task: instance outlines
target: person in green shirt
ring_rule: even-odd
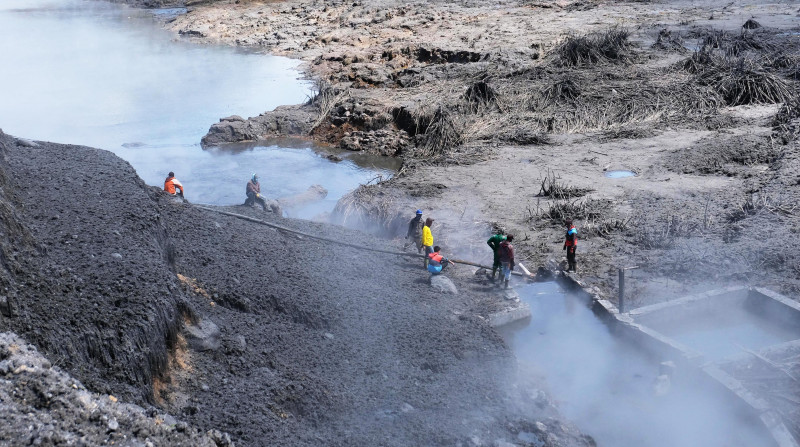
[[[498,253],[498,250],[501,242],[505,241],[506,237],[503,230],[498,228],[496,233],[487,240],[487,244],[492,248],[493,252],[493,260],[491,281],[494,282],[496,273],[501,265]]]

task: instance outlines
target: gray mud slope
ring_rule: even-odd
[[[174,201],[157,188],[145,186],[128,164],[108,152],[81,147],[44,143],[31,145],[0,134],[3,233],[0,279],[13,305],[14,317],[0,316],[0,330],[15,330],[94,391],[112,394],[137,403],[155,403],[201,429],[218,429],[230,433],[239,445],[422,445],[488,442],[511,438],[534,419],[558,415],[534,393],[511,393],[505,384],[513,361],[496,333],[469,310],[479,298],[475,289],[455,275],[462,294],[442,296],[432,292],[419,262],[321,243]],[[347,241],[388,249],[387,242],[342,228],[282,219],[280,224]],[[188,349],[186,326],[211,321],[221,329],[220,344],[203,351]],[[584,440],[560,423],[561,431],[548,434],[553,444],[583,444]],[[266,218],[254,210],[231,206],[231,210]]]
[[[180,290],[169,265],[170,250],[165,224],[153,202],[154,193],[141,181],[128,163],[105,151],[64,145],[48,144],[27,147],[6,136],[0,136],[0,150],[3,156],[3,242],[3,284],[15,308],[16,317],[0,320],[0,326],[12,329],[45,352],[53,362],[73,372],[91,389],[117,395],[140,402],[147,399],[154,374],[166,370],[167,349],[175,340],[186,308],[174,291]]]

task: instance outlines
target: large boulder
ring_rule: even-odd
[[[311,107],[292,105],[290,106],[281,106],[272,111],[263,113],[259,116],[246,119],[236,115],[220,119],[219,123],[213,124],[206,135],[202,138],[201,143],[204,147],[236,142],[253,141],[274,137],[289,136],[307,136],[317,115]]]
[[[439,292],[442,293],[458,294],[458,290],[451,280],[445,276],[441,275],[432,275],[430,279],[430,283],[433,288]]]

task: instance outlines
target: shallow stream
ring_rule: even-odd
[[[6,133],[25,138],[92,146],[111,150],[132,164],[147,184],[160,186],[169,171],[174,171],[187,189],[186,197],[193,202],[215,204],[243,203],[245,185],[252,172],[259,172],[264,194],[277,198],[302,192],[316,182],[330,191],[327,200],[289,212],[294,216],[308,218],[331,210],[340,196],[375,177],[392,175],[397,166],[392,160],[340,152],[341,162],[333,162],[324,157],[331,152],[305,142],[266,144],[203,150],[198,141],[219,118],[232,115],[253,116],[283,104],[297,104],[306,100],[310,89],[297,70],[298,61],[225,47],[205,46],[180,42],[156,23],[154,16],[174,14],[181,10],[142,11],[94,0],[3,0],[0,6],[0,127]]]
[[[519,295],[531,306],[532,318],[529,324],[505,329],[505,334],[519,360],[522,373],[541,376],[566,417],[575,422],[583,432],[595,438],[599,446],[631,447],[760,446],[774,443],[752,421],[734,411],[727,396],[722,396],[688,377],[675,377],[667,388],[657,386],[661,359],[651,357],[616,338],[582,301],[566,293],[555,283],[538,283],[518,287]],[[520,440],[535,444],[534,434],[523,433]]]

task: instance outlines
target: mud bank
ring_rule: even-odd
[[[217,2],[199,6],[165,25],[172,31],[195,41],[255,47],[305,60],[308,73],[319,80],[318,95],[308,104],[275,111],[236,125],[272,130],[264,125],[301,112],[307,119],[301,133],[349,149],[396,155],[405,160],[401,174],[386,183],[362,188],[340,202],[336,219],[395,235],[411,209],[423,208],[436,218],[448,250],[455,251],[487,236],[490,225],[498,224],[516,233],[521,256],[532,264],[557,266],[562,259],[559,240],[564,218],[576,218],[581,236],[579,268],[586,281],[613,295],[617,267],[639,266],[629,301],[637,305],[728,283],[763,285],[795,297],[800,290],[799,245],[792,235],[776,243],[772,235],[800,232],[796,202],[800,194],[797,171],[798,64],[800,10],[790,1],[762,2],[756,10],[744,1],[696,4],[683,0],[651,2],[510,2],[489,6],[468,1],[407,4],[393,1],[319,4],[311,1],[296,0],[277,3]],[[213,126],[209,135],[225,134],[232,141],[259,135],[224,131],[229,122]],[[605,178],[606,170],[633,170],[638,176],[618,179]],[[753,79],[754,95],[743,94],[737,83]]]
[[[46,359],[23,340],[9,333],[0,333],[0,385],[3,407],[0,417],[3,427],[0,431],[0,445],[100,445],[105,444],[149,446],[159,445],[212,447],[231,444],[229,436],[212,430],[204,434],[167,414],[120,402],[114,395],[101,395],[88,391],[83,385]]]
[[[177,202],[158,189],[144,184],[126,162],[103,150],[24,140],[0,134],[3,228],[1,276],[4,293],[0,330],[14,331],[92,391],[149,408],[154,405],[203,432],[214,430],[228,433],[237,445],[401,445],[440,444],[487,445],[516,437],[517,431],[538,421],[552,427],[553,444],[586,445],[590,442],[560,420],[556,409],[536,390],[520,395],[514,376],[514,362],[503,342],[481,316],[484,285],[471,282],[472,271],[453,270],[451,276],[460,291],[457,295],[436,293],[419,263],[305,239]],[[231,206],[232,211],[264,219],[280,219],[281,225],[378,248],[392,249],[386,241],[339,227],[280,218],[248,208]],[[4,424],[3,436],[17,436]]]

